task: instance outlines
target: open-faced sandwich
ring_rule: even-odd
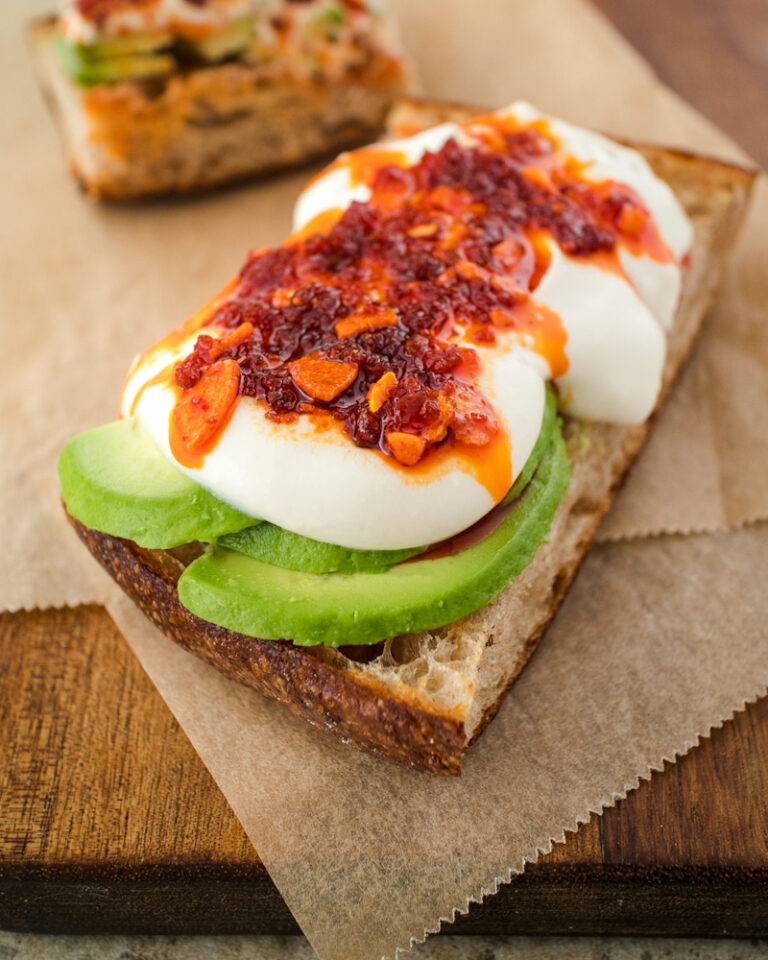
[[[60,15],[33,22],[30,35],[41,82],[59,122],[72,168],[90,195],[123,200],[149,194],[197,190],[301,162],[377,136],[391,102],[409,86],[407,67],[378,3],[365,0],[63,0]]]
[[[455,774],[463,753],[494,713],[553,615],[697,332],[747,200],[753,175],[744,169],[672,150],[626,146],[543,115],[526,103],[474,118],[466,109],[411,102],[395,110],[391,141],[343,155],[308,185],[295,206],[294,233],[279,248],[255,250],[231,284],[194,317],[136,359],[122,393],[122,420],[78,435],[62,451],[60,474],[66,508],[83,542],[165,634],[222,670],[357,746],[404,764]]]

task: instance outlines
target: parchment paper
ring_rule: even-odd
[[[295,917],[320,956],[329,960],[373,960],[403,947],[496,888],[571,830],[636,786],[639,780],[692,746],[716,724],[765,691],[768,682],[765,577],[768,560],[768,529],[763,525],[736,532],[652,539],[604,546],[593,550],[546,638],[490,726],[464,759],[461,778],[449,780],[402,770],[353,751],[212,670],[146,626],[141,613],[124,597],[109,609],[227,797]]]
[[[595,548],[554,626],[493,724],[469,753],[458,782],[407,773],[347,749],[195,660],[155,632],[86,555],[59,517],[55,455],[71,433],[114,417],[119,386],[132,354],[191,313],[237,269],[249,247],[279,241],[287,231],[291,204],[306,173],[193,201],[98,209],[80,196],[67,179],[53,131],[37,96],[18,36],[21,21],[42,4],[5,0],[0,50],[8,121],[0,127],[0,184],[5,194],[0,239],[4,362],[0,388],[0,472],[3,494],[0,531],[8,548],[0,554],[0,606],[10,609],[101,600],[108,608],[223,790],[304,931],[324,958],[365,960],[394,952],[495,887],[603,805],[612,802],[665,760],[673,758],[768,686],[768,607],[763,574],[768,560],[768,525],[728,530],[768,516],[768,335],[763,316],[768,299],[768,196],[763,182],[716,310],[637,468],[602,533],[619,542]],[[500,104],[522,96],[571,120],[623,135],[698,148],[738,158],[736,147],[656,82],[646,66],[591,9],[573,0],[398,0],[395,5],[429,95]],[[632,535],[693,530],[721,532],[623,542]]]

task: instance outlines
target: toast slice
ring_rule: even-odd
[[[299,164],[375,138],[383,127],[385,116],[393,101],[412,86],[408,68],[403,58],[383,49],[369,49],[366,59],[339,78],[302,79],[286,75],[267,79],[256,65],[237,60],[180,71],[163,82],[124,82],[86,87],[78,86],[61,66],[54,44],[56,17],[45,17],[30,23],[29,40],[39,81],[60,130],[72,172],[89,194],[99,199],[122,200],[157,194],[195,192]]]
[[[570,585],[596,531],[648,434],[650,422],[630,427],[566,419],[564,430],[572,469],[571,483],[555,514],[549,542],[540,546],[532,562],[493,602],[464,619],[432,632],[396,637],[371,647],[309,648],[244,636],[201,620],[180,605],[175,584],[186,563],[200,553],[199,544],[171,551],[150,551],[72,522],[81,539],[131,598],[166,635],[229,676],[288,706],[293,712],[359,748],[403,765],[443,774],[459,774],[462,755],[496,712],[505,694],[527,662]],[[694,224],[695,237],[688,274],[671,334],[657,413],[692,346],[713,295],[728,252],[746,208],[755,173],[740,167],[680,151],[648,146],[638,146],[658,174],[672,186]],[[401,135],[450,119],[461,121],[479,112],[466,107],[423,101],[400,103],[389,116],[390,132]]]

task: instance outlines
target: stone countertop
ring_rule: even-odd
[[[410,955],[416,960],[764,960],[768,955],[768,940],[636,938],[548,937],[477,937],[443,936],[416,948]],[[0,932],[0,960],[313,960],[316,955],[303,937],[244,936],[240,937],[54,936]]]

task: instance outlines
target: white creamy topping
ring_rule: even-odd
[[[176,465],[200,484],[244,512],[312,538],[356,549],[394,549],[431,544],[465,530],[495,505],[487,489],[465,470],[460,457],[447,458],[444,466],[424,478],[410,477],[405,469],[395,469],[381,455],[357,446],[337,429],[318,432],[305,416],[292,423],[276,423],[264,417],[264,410],[252,398],[242,397],[227,427],[199,470]],[[534,446],[542,424],[545,395],[543,378],[512,354],[496,355],[491,353],[478,382],[513,439],[512,458],[513,475],[518,476]],[[169,443],[169,419],[176,399],[173,389],[162,383],[145,389],[134,411],[164,454],[173,461]],[[146,366],[135,367],[122,394],[121,415],[129,416],[140,387],[172,362],[190,354],[196,338],[195,334],[172,351],[157,351]]]
[[[681,290],[680,259],[689,251],[692,240],[692,226],[670,186],[656,176],[642,155],[603,136],[548,117],[526,103],[516,103],[498,112],[500,116],[512,116],[523,125],[545,119],[549,131],[559,140],[561,152],[588,164],[580,176],[591,182],[613,180],[633,188],[643,201],[660,235],[675,256],[675,263],[660,263],[645,255],[636,256],[626,248],[618,248],[619,261],[633,285],[612,273],[563,254],[553,239],[550,243],[554,258],[532,299],[558,313],[568,337],[566,349],[570,370],[560,379],[563,411],[575,416],[624,423],[638,423],[646,419],[654,407],[660,385],[666,346],[662,330],[670,330]],[[300,195],[294,209],[293,230],[297,231],[324,210],[347,207],[353,200],[366,201],[372,192],[365,185],[353,184],[349,169],[341,165],[315,181]],[[425,152],[438,150],[453,136],[464,146],[473,140],[459,125],[446,123],[411,137],[379,144],[381,149],[405,151],[409,163],[418,162]]]
[[[349,168],[342,165],[333,168],[312,183],[299,195],[293,211],[293,231],[298,231],[312,221],[319,214],[332,209],[345,209],[354,201],[364,202],[371,198],[371,189],[364,183],[353,183]],[[445,123],[416,134],[411,137],[387,141],[368,148],[377,152],[384,150],[403,154],[408,164],[416,165],[427,152],[437,152],[452,138],[464,146],[473,142],[456,123]],[[342,154],[338,159],[342,161],[347,154]]]
[[[500,116],[513,116],[521,123],[531,123],[537,120],[546,120],[549,131],[559,140],[562,152],[590,164],[581,176],[590,181],[615,180],[633,188],[641,197],[651,215],[662,238],[678,259],[689,251],[693,237],[691,224],[672,190],[667,183],[656,176],[645,158],[635,150],[622,145],[595,132],[577,127],[544,114],[525,102],[518,102],[498,112]]]
[[[671,327],[680,293],[680,259],[690,250],[693,236],[691,224],[670,186],[655,175],[645,158],[639,153],[601,135],[544,115],[527,103],[515,103],[499,114],[513,116],[522,124],[546,119],[550,131],[559,139],[562,151],[590,164],[582,175],[589,181],[615,180],[630,186],[640,195],[662,238],[679,263],[660,264],[643,255],[636,256],[626,249],[619,249],[621,263],[637,291],[664,329],[668,331]]]
[[[251,398],[242,397],[230,423],[199,469],[181,468],[191,477],[243,511],[309,537],[357,549],[391,549],[425,545],[454,535],[482,517],[494,505],[490,493],[454,450],[433,469],[411,473],[392,466],[378,453],[358,447],[338,429],[319,432],[306,418],[278,425],[265,418],[263,408]],[[581,176],[594,181],[613,180],[636,191],[677,262],[664,264],[621,247],[618,256],[628,279],[583,258],[567,256],[550,237],[551,261],[531,299],[558,314],[566,335],[567,372],[558,378],[562,410],[575,416],[630,424],[644,422],[655,406],[661,382],[668,330],[679,298],[681,282],[680,261],[690,248],[692,228],[671,189],[655,176],[642,156],[601,136],[546,118],[564,153],[588,164]],[[506,428],[511,441],[512,477],[516,478],[534,446],[542,422],[548,362],[516,331],[497,331],[498,345],[488,349],[469,342],[483,363],[478,385]],[[354,184],[344,165],[332,168],[303,191],[294,210],[294,229],[299,230],[321,213],[370,197],[369,188]],[[170,387],[159,383],[144,390],[135,411],[169,459],[168,430],[174,395]],[[473,140],[454,124],[444,124],[414,137],[379,145],[377,149],[402,150],[411,164],[454,137],[463,145]],[[133,369],[124,393],[123,412],[127,416],[139,388],[167,364],[190,353],[195,335],[185,344]],[[543,116],[526,104],[516,104],[506,110],[524,123]]]
[[[561,407],[573,416],[630,424],[643,422],[653,410],[660,386],[666,347],[664,332],[631,286],[618,275],[565,256],[552,240],[552,261],[535,293],[535,299],[558,313],[568,336],[566,350],[569,362],[568,371],[558,379],[561,390]]]

